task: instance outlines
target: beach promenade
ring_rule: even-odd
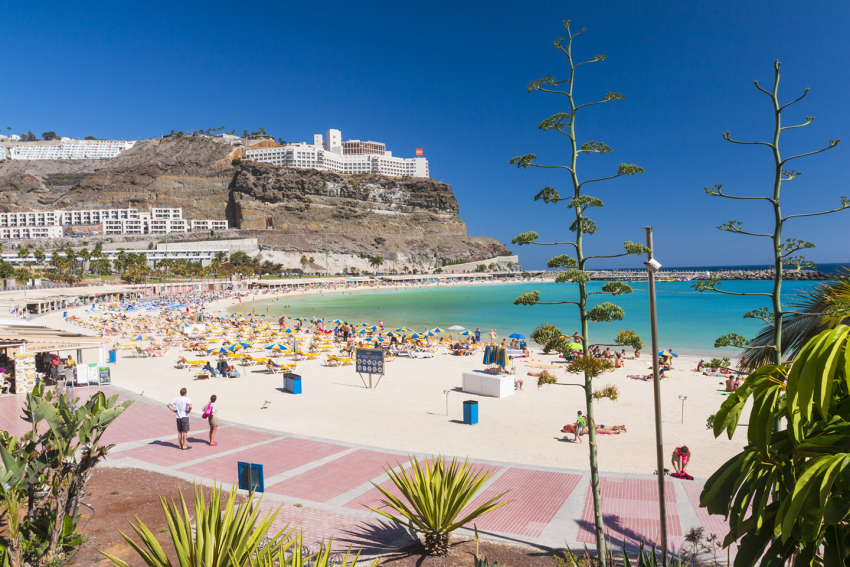
[[[102,388],[107,395],[119,394],[121,400],[134,398],[135,402],[109,429],[103,441],[116,444],[105,466],[139,468],[209,485],[215,482],[230,486],[236,479],[238,461],[264,465],[265,483],[264,507],[281,507],[275,527],[296,523],[306,532],[305,541],[312,542],[333,537],[335,548],[360,547],[370,556],[403,547],[411,538],[406,531],[370,511],[367,506],[379,507],[380,494],[371,483],[390,488],[391,484],[384,468],[407,464],[408,453],[392,450],[244,426],[223,421],[217,436],[218,446],[208,446],[206,421],[192,417],[188,451],[177,450],[173,415],[160,403],[119,388]],[[508,543],[562,549],[565,543],[575,550],[593,546],[594,537],[588,472],[481,460],[475,462],[494,473],[473,503],[506,491],[509,504],[477,520],[476,524],[482,536]],[[601,485],[606,533],[614,546],[654,543],[659,537],[657,482],[653,475],[603,473]],[[670,478],[666,481],[669,543],[673,551],[682,547],[683,535],[692,527],[703,526],[707,534],[726,535],[727,529],[721,518],[709,516],[697,506],[703,481],[682,481]],[[0,427],[18,435],[28,426],[19,417],[23,396],[0,397]],[[95,387],[75,389],[75,396],[85,399],[95,391]],[[461,530],[458,535],[471,535],[471,530]]]

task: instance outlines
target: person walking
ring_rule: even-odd
[[[187,435],[189,431],[189,414],[193,408],[190,399],[186,396],[187,392],[186,387],[180,390],[180,396],[171,401],[167,406],[169,410],[175,412],[177,425],[178,437],[178,445],[181,450],[187,450],[192,448],[187,446]]]
[[[577,413],[577,419],[574,425],[574,443],[577,439],[581,443],[582,441],[580,436],[586,431],[587,427],[587,422],[580,409]]]
[[[217,412],[216,395],[211,395],[210,401],[205,408],[202,417],[207,418],[210,427],[209,434],[210,439],[209,444],[211,446],[215,446],[219,445],[215,441],[215,437],[219,423],[218,422]]]

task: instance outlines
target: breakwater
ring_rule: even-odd
[[[656,279],[662,281],[666,280],[687,281],[712,278],[729,281],[747,281],[774,280],[775,270],[766,269],[762,270],[723,270],[709,271],[687,270],[662,270],[656,274]],[[594,270],[589,272],[592,280],[599,281],[610,281],[614,280],[627,281],[647,281],[647,270]],[[829,275],[815,270],[783,270],[783,280],[800,281],[821,281],[831,279]],[[546,273],[555,275],[557,271],[551,270]]]

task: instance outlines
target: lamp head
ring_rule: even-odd
[[[648,271],[654,274],[658,272],[662,266],[658,261],[653,258],[644,263]]]

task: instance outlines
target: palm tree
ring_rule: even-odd
[[[44,252],[41,248],[34,250],[33,255],[38,265],[43,265],[46,256]]]
[[[381,266],[384,263],[384,259],[380,256],[373,256],[369,258],[369,262],[371,266],[375,269],[375,273],[377,273],[377,268]]]
[[[214,260],[221,264],[227,261],[227,252],[225,251],[217,251],[214,256]]]
[[[841,324],[850,325],[850,269],[841,266],[838,273],[832,280],[795,294],[793,300],[788,302],[789,310],[783,318],[781,340],[783,359],[794,359],[806,343],[821,332]],[[766,324],[752,342],[752,348],[745,349],[741,355],[741,366],[752,370],[764,364],[772,364],[775,354],[770,348],[764,348],[774,344],[774,328],[771,321],[765,317]]]
[[[79,251],[78,256],[82,262],[81,269],[89,269],[90,265],[89,263],[92,257],[91,253],[87,248],[83,248],[83,249]]]

